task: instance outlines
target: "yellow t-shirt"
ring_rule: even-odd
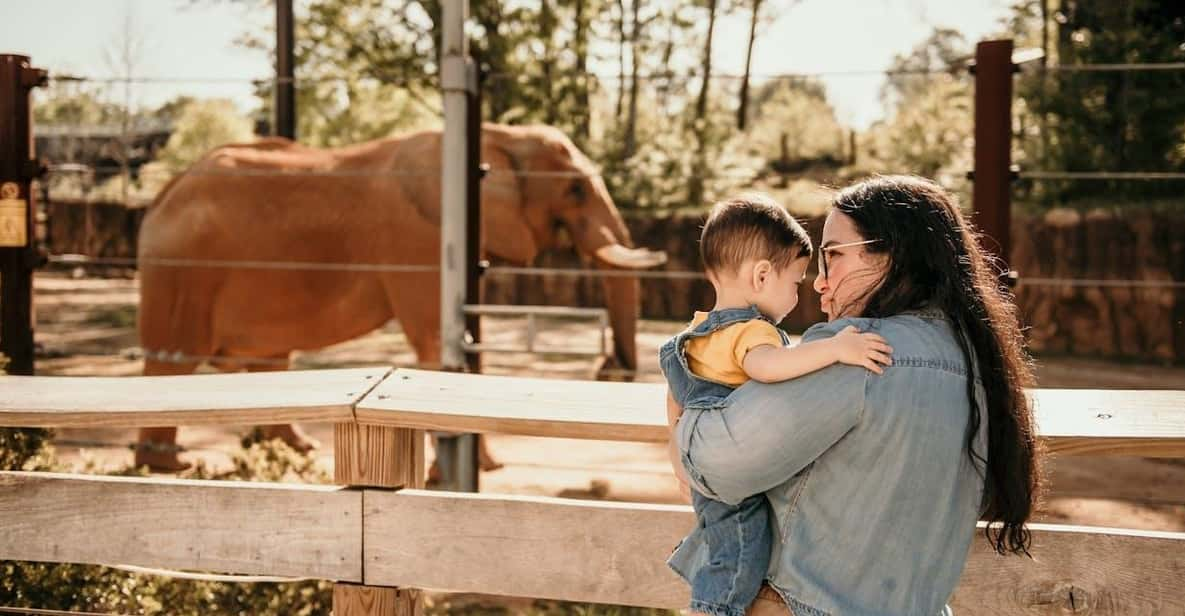
[[[758,346],[767,344],[779,347],[783,345],[781,335],[775,326],[761,319],[753,319],[725,327],[706,336],[689,338],[683,347],[689,369],[697,376],[732,387],[736,387],[748,381],[749,377],[743,370],[743,362],[748,351]],[[689,327],[694,328],[707,318],[708,313],[696,311]]]

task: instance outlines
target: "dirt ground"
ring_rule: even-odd
[[[490,449],[505,468],[480,475],[481,491],[651,503],[679,503],[662,445],[490,435]],[[137,296],[135,279],[76,278],[66,273],[42,273],[35,279],[36,340],[41,348],[35,365],[38,375],[118,376],[140,374],[135,323]],[[1185,531],[1185,461],[1125,457],[1070,457],[1050,461],[1051,493],[1041,515],[1042,521],[1139,529]],[[1048,357],[1038,361],[1038,381],[1043,387],[1138,388],[1180,388],[1185,382],[1185,368],[1122,364],[1077,358]],[[293,353],[293,367],[304,369],[377,365],[413,366],[416,360],[397,323],[391,323],[363,337],[313,352]],[[135,431],[118,429],[59,429],[55,443],[60,459],[79,466],[87,462],[115,469],[130,464]],[[562,378],[588,378],[592,370],[591,357],[492,353],[485,358],[486,373]],[[179,443],[188,449],[183,459],[201,459],[214,468],[229,466],[230,452],[237,448],[245,427],[190,427],[180,430]],[[642,381],[661,381],[656,356],[662,342],[682,326],[678,322],[644,321],[639,324],[638,343]],[[557,321],[540,325],[539,345],[574,345],[596,349],[600,337],[594,324]],[[522,320],[485,317],[482,325],[487,341],[521,345],[525,325]],[[305,428],[324,445],[316,452],[317,461],[332,472],[332,424],[306,424]]]

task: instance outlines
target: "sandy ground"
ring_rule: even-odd
[[[661,445],[490,435],[490,448],[505,468],[480,475],[481,491],[653,503],[680,502]],[[73,278],[63,274],[39,274],[35,282],[36,338],[42,349],[35,366],[39,375],[133,376],[141,372],[135,324],[137,293],[134,279]],[[1163,460],[1128,457],[1076,457],[1050,460],[1051,493],[1040,518],[1044,521],[1141,529],[1185,531],[1185,460]],[[1039,383],[1045,387],[1180,388],[1185,381],[1185,368],[1122,364],[1076,358],[1042,358],[1038,364]],[[415,359],[397,323],[391,323],[366,336],[317,351],[292,355],[295,369],[376,365],[414,366]],[[56,446],[60,459],[77,466],[87,461],[114,469],[130,464],[135,431],[116,429],[64,429],[57,432]],[[593,360],[585,357],[493,353],[484,360],[486,373],[563,378],[589,378]],[[183,459],[201,459],[215,468],[229,465],[230,456],[247,427],[184,427],[178,441],[188,449]],[[643,381],[661,381],[656,356],[659,345],[682,325],[676,322],[646,321],[639,324],[638,343]],[[594,325],[559,321],[540,325],[540,346],[564,344],[595,348],[600,338]],[[482,322],[487,341],[522,344],[524,324],[522,320],[486,317]],[[332,424],[306,424],[305,428],[324,445],[316,452],[317,461],[332,471]]]

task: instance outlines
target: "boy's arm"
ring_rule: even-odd
[[[876,374],[883,374],[882,365],[890,365],[892,349],[881,336],[871,333],[860,333],[855,327],[849,326],[832,338],[808,342],[794,347],[763,345],[750,349],[744,358],[742,368],[751,379],[766,383],[775,382],[796,378],[821,369],[838,362],[865,367]]]

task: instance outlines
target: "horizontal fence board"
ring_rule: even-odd
[[[1033,558],[995,555],[979,534],[973,544],[973,550],[951,603],[952,609],[957,616],[1040,615],[1075,613],[1097,616],[1185,614],[1185,533],[1144,531],[1035,524],[1033,528]]]
[[[1148,457],[1185,457],[1185,391],[1155,390],[1033,389],[1039,433],[1046,439],[1051,451],[1069,455],[1138,455]]]
[[[500,432],[523,435],[652,442],[665,442],[667,435],[665,420],[665,385],[617,383],[476,375],[399,369],[357,404],[356,414],[358,422],[419,428],[476,432]],[[1033,389],[1030,394],[1034,398],[1039,431],[1051,451],[1069,455],[1131,455],[1153,457],[1185,457],[1185,391]]]
[[[394,585],[456,591],[668,608],[687,607],[688,589],[665,565],[665,558],[695,522],[689,507],[611,503],[543,498],[453,494],[417,491],[385,492],[367,490],[365,498],[365,584]],[[961,583],[951,601],[956,614],[1058,614],[1070,609],[1072,595],[1079,611],[1097,615],[1185,613],[1185,533],[1142,532],[1033,524],[1034,558],[996,556],[978,532]]]
[[[390,376],[357,405],[356,418],[360,423],[469,432],[503,432],[519,435],[628,441],[665,442],[667,435],[665,415],[665,389],[660,385],[477,375],[401,369]]]
[[[205,424],[261,424],[300,421],[336,422],[353,420],[352,405],[392,370],[388,367],[348,369],[136,377],[40,377],[0,376],[0,426],[23,427],[140,427]]]
[[[159,568],[361,581],[362,493],[335,486],[136,478],[0,471],[0,560],[12,560],[131,565]]]
[[[366,490],[364,501],[365,584],[425,588],[452,591],[658,607],[686,607],[688,587],[664,564],[667,555],[696,522],[688,506],[612,503],[551,498],[431,492],[416,490],[389,492]]]

